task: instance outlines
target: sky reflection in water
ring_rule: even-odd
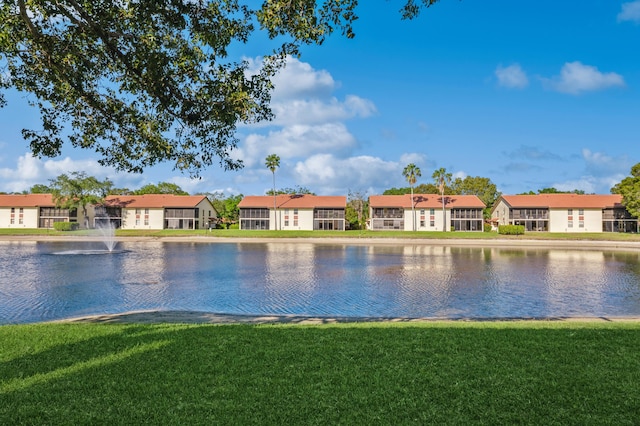
[[[295,243],[206,243],[120,242],[118,253],[81,255],[77,252],[102,250],[98,243],[56,242],[0,242],[0,323],[23,323],[97,314],[116,313],[138,310],[188,310],[235,314],[288,314],[321,316],[382,317],[493,318],[591,316],[640,316],[640,253],[532,249],[472,248],[434,246],[342,245]],[[72,250],[77,254],[60,254]]]

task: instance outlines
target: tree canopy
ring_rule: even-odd
[[[103,202],[113,184],[110,180],[100,181],[96,178],[92,176],[88,176],[85,172],[73,172],[69,175],[63,174],[54,179],[49,180],[51,183],[50,188],[53,200],[58,207],[69,209],[82,209],[84,221],[88,220],[86,206],[90,204],[99,204]]]
[[[22,130],[35,157],[52,157],[60,155],[66,139],[74,146],[92,150],[100,155],[99,163],[124,171],[139,172],[159,162],[172,162],[175,168],[195,176],[216,161],[225,169],[242,168],[242,161],[231,156],[231,152],[237,145],[236,126],[270,119],[274,116],[269,106],[273,77],[284,64],[288,55],[298,55],[303,44],[320,44],[335,31],[352,38],[358,0],[225,0],[134,0],[130,1],[98,0],[0,0],[0,106],[6,104],[2,91],[11,88],[30,94],[29,103],[39,110],[42,128]],[[230,47],[247,43],[259,32],[266,33],[271,41],[264,55],[261,70],[249,72],[247,60],[229,58]],[[412,18],[439,0],[402,0],[401,13],[404,18]]]
[[[465,195],[477,195],[489,209],[500,195],[500,192],[498,191],[496,186],[489,178],[477,176],[476,177],[468,176],[463,179],[459,178],[454,179],[451,185],[451,189],[454,194]]]
[[[611,193],[623,195],[623,203],[629,213],[637,217],[640,217],[640,163],[636,163],[631,169],[631,175],[625,178],[611,189]]]
[[[143,186],[137,190],[132,191],[132,195],[158,194],[190,195],[185,191],[181,187],[175,183],[165,182],[160,182],[157,184],[148,184]]]
[[[295,194],[302,195],[300,194],[309,195],[317,195],[306,187],[297,185],[293,188],[289,187],[281,188],[275,190],[275,195],[288,194]],[[274,189],[270,189],[266,191],[266,195],[274,195]]]

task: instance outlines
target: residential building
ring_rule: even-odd
[[[275,207],[273,196],[247,196],[239,203],[240,215],[240,229],[285,230],[345,230],[345,220],[346,196],[320,196],[304,194],[282,194],[275,197]]]
[[[370,217],[369,230],[387,230],[410,231],[414,229],[418,231],[483,231],[483,210],[486,206],[476,195],[444,195],[444,212],[443,209],[443,197],[437,194],[413,194],[413,203],[410,194],[403,195],[374,195],[369,198]]]
[[[82,217],[78,218],[78,213],[77,209],[65,209],[56,207],[51,194],[0,194],[0,228],[53,228],[54,222],[72,222],[77,223],[80,228],[84,227],[89,221],[84,221]]]
[[[107,196],[103,205],[95,207],[95,224],[106,221],[112,222],[115,226],[124,229],[206,229],[217,217],[216,211],[207,197],[202,195],[191,196],[185,195],[161,194],[148,194],[144,195],[115,195]]]
[[[638,232],[638,218],[631,216],[622,203],[622,196],[617,194],[605,195],[559,194],[537,194],[535,195],[504,195],[498,198],[494,204],[491,213],[492,220],[499,225],[523,225],[526,232],[540,231],[545,232]]]
[[[83,218],[78,209],[65,209],[56,207],[51,194],[13,194],[11,195],[0,195],[0,228],[53,228],[54,222],[68,222],[77,223],[79,228],[94,228],[110,221],[116,228],[131,229],[200,229],[215,221],[217,215],[210,201],[204,196],[185,196],[166,194],[154,194],[135,196],[107,196],[103,205],[96,206],[86,205],[87,217]]]

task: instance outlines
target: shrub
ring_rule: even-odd
[[[489,223],[484,223],[483,228],[485,233],[486,232],[491,232],[492,230],[492,225]]]
[[[54,229],[57,231],[71,231],[76,230],[78,229],[78,225],[77,223],[67,222],[54,222]]]
[[[500,234],[507,235],[522,235],[526,232],[523,225],[500,225],[498,229],[498,233]]]

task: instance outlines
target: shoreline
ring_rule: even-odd
[[[115,237],[116,242],[151,242],[208,243],[213,244],[230,243],[228,244],[249,243],[263,244],[268,243],[344,245],[398,245],[439,246],[488,248],[520,248],[547,249],[640,251],[640,241],[583,240],[578,240],[496,239],[448,239],[426,238],[383,238],[367,237],[361,238],[319,237],[315,238],[311,237],[274,238],[262,237],[217,237],[202,235],[192,236],[165,236],[161,237],[147,236],[127,236]],[[21,241],[62,241],[66,242],[79,241],[103,241],[104,237],[96,236],[62,236],[40,235],[0,235],[0,241],[16,242]]]
[[[512,323],[521,322],[536,322],[540,323],[563,322],[574,322],[578,323],[595,322],[599,323],[618,322],[640,322],[640,317],[526,317],[504,318],[451,318],[429,317],[359,317],[287,315],[268,315],[226,314],[200,311],[158,310],[148,310],[144,311],[135,311],[113,314],[103,314],[83,316],[50,321],[46,323],[89,323],[112,324],[242,324],[264,325],[287,324],[305,325],[375,323],[404,323],[408,324],[431,323],[463,323],[506,322]]]

